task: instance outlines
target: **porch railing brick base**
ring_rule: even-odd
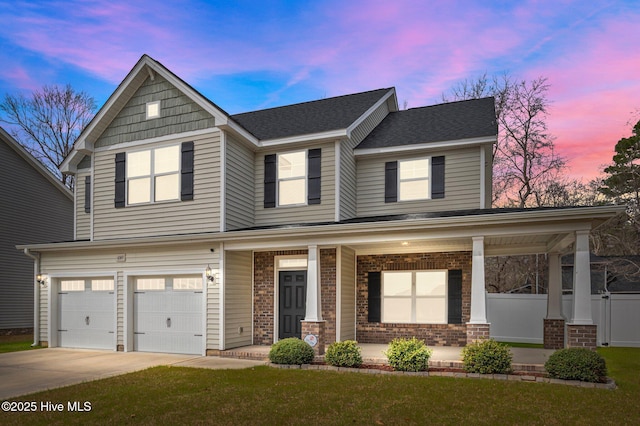
[[[324,355],[325,351],[325,331],[326,325],[325,321],[305,321],[301,321],[302,329],[302,339],[306,341],[312,346],[316,355]],[[310,343],[315,342],[315,345]]]
[[[467,323],[466,326],[467,326],[466,330],[467,336],[467,344],[469,344],[479,340],[486,339],[490,339],[490,324],[485,324]]]
[[[545,317],[543,324],[543,347],[546,349],[560,349],[564,348],[565,332],[565,319],[546,319]]]
[[[567,324],[567,347],[582,347],[594,350],[597,348],[597,325],[593,324],[586,325],[584,324]]]

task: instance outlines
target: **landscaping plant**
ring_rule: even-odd
[[[423,341],[413,337],[411,339],[401,338],[394,339],[389,345],[388,349],[385,353],[388,359],[389,364],[397,371],[413,371],[411,372],[426,371],[428,368],[428,361],[433,351],[428,349]]]
[[[490,374],[508,374],[511,370],[512,355],[508,346],[498,342],[492,339],[486,340],[479,340],[468,345],[462,349],[464,370],[469,373]]]
[[[545,368],[550,377],[559,379],[570,380],[575,380],[589,382],[602,382],[606,381],[607,372],[606,363],[603,357],[596,352],[586,348],[569,348],[556,351],[549,358],[545,364]]]
[[[293,337],[281,340],[272,345],[269,354],[269,358],[272,363],[279,364],[297,365],[308,364],[313,361],[315,354],[313,348],[305,342],[297,338]]]
[[[345,340],[347,341],[335,342],[328,346],[325,353],[325,362],[330,365],[340,367],[359,367],[362,363],[361,350],[356,341],[350,340]]]

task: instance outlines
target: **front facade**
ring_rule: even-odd
[[[249,345],[268,345],[287,337],[303,337],[320,353],[332,341],[387,342],[398,336],[417,336],[432,345],[461,345],[489,333],[484,298],[484,256],[508,253],[546,252],[557,255],[573,249],[580,266],[591,226],[618,213],[614,208],[491,210],[491,154],[497,135],[493,99],[488,98],[399,111],[394,88],[377,90],[236,115],[228,114],[145,54],[79,138],[61,170],[76,176],[75,231],[73,243],[24,245],[28,253],[40,256],[40,271],[46,278],[39,301],[39,340],[53,346],[206,354]],[[585,330],[593,326],[580,297],[569,324]],[[564,322],[563,314],[551,305],[549,319]],[[576,288],[586,285],[579,275]]]

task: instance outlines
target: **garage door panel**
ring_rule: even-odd
[[[59,292],[59,326],[58,330],[59,340],[59,346],[64,347],[96,349],[114,349],[114,297],[113,292],[99,291],[92,291],[88,289],[83,291]]]

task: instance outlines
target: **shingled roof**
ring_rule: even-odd
[[[494,97],[461,101],[392,112],[358,145],[356,149],[380,148],[406,145],[494,136],[498,133],[495,117]]]
[[[376,90],[347,95],[256,111],[232,115],[230,117],[259,139],[265,140],[317,133],[347,128],[381,98],[392,89],[386,88]]]

